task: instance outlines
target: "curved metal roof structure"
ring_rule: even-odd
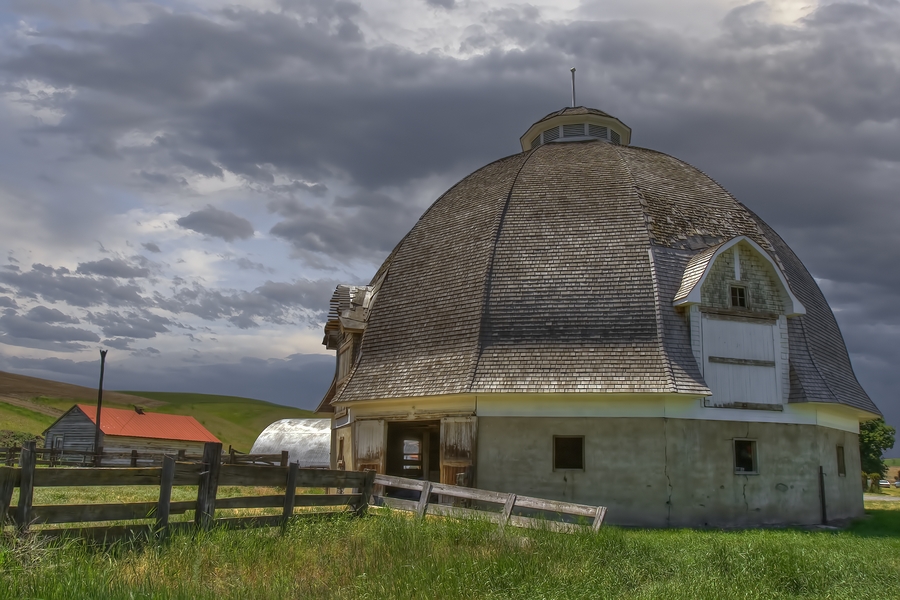
[[[285,450],[289,451],[289,462],[299,462],[300,467],[309,468],[328,468],[330,464],[331,430],[331,420],[326,418],[313,418],[309,419],[283,419],[273,423],[260,433],[251,450],[250,454],[276,454]]]
[[[789,319],[790,402],[837,402],[877,415],[879,411],[856,380],[839,327],[820,289],[797,256],[771,228],[712,179],[685,162],[656,151],[597,140],[560,140],[493,162],[461,180],[434,203],[390,255],[372,281],[379,295],[370,307],[358,357],[350,373],[329,399],[331,403],[466,393],[659,393],[710,394],[693,356],[688,327],[672,305],[692,258],[741,235],[763,250],[778,267],[806,313]]]

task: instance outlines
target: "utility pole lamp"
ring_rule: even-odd
[[[98,397],[96,413],[96,423],[94,443],[94,455],[95,453],[94,465],[99,467],[101,461],[100,454],[101,450],[99,444],[100,444],[101,424],[101,417],[103,382],[105,366],[105,360],[108,350],[100,350],[101,363],[100,370],[100,377],[98,391]]]

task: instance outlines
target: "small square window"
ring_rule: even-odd
[[[736,474],[758,474],[757,454],[756,440],[736,439],[733,440],[734,456],[734,466]]]
[[[553,440],[554,442],[553,457],[554,470],[584,470],[584,436],[554,436]]]
[[[839,445],[836,447],[837,453],[837,467],[839,476],[846,476],[846,469],[844,451],[844,447]]]
[[[731,306],[735,308],[747,308],[746,288],[742,286],[730,286]]]

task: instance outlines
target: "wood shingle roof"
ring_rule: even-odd
[[[837,323],[818,286],[788,246],[766,224],[709,177],[683,161],[655,151],[594,141],[551,143],[492,163],[461,180],[428,209],[379,270],[380,293],[370,310],[358,360],[345,385],[336,391],[333,402],[469,393],[506,392],[621,392],[710,394],[692,354],[687,324],[671,305],[693,258],[736,236],[747,236],[773,257],[808,314],[790,319],[791,401],[841,402],[877,414],[878,410],[857,382]]]

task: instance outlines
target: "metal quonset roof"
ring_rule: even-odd
[[[807,313],[789,320],[791,381],[790,402],[838,402],[875,414],[880,413],[855,378],[843,339],[823,294],[797,257],[773,230],[708,176],[685,162],[656,151],[595,141],[554,142],[489,164],[460,181],[433,204],[398,245],[376,275],[382,287],[370,310],[358,361],[332,402],[490,392],[613,392],[710,394],[691,352],[688,326],[671,305],[694,258],[737,236],[747,236],[773,258]]]
[[[217,438],[207,430],[193,416],[173,415],[147,412],[139,413],[134,410],[130,410],[111,408],[102,408],[101,413],[101,431],[106,435],[189,441],[212,442],[220,442]],[[82,411],[90,420],[96,424],[96,406],[79,404],[75,407]]]
[[[251,454],[276,454],[285,450],[289,451],[289,462],[299,462],[301,467],[314,468],[328,468],[330,464],[331,432],[331,419],[285,419],[277,421],[268,426],[258,437],[251,450]]]

